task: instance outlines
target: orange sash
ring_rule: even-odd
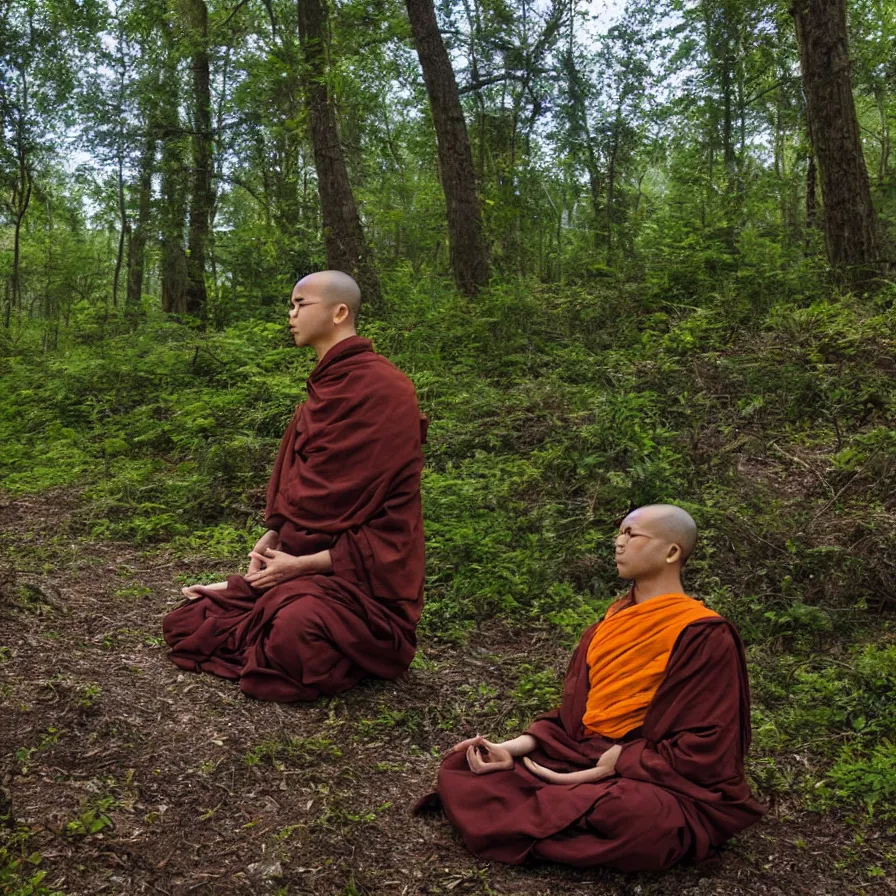
[[[610,738],[620,738],[643,723],[647,709],[664,676],[670,653],[681,631],[697,619],[719,616],[699,602],[683,594],[672,593],[658,596],[638,604],[627,604],[625,599],[612,605],[592,637],[587,656],[590,688],[582,724],[589,731]]]

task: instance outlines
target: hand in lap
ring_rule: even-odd
[[[601,756],[594,768],[568,773],[559,773],[540,765],[536,763],[527,756],[523,760],[525,765],[533,774],[549,783],[564,784],[571,784],[595,782],[615,774],[616,761],[623,748],[619,745],[614,745]]]
[[[250,557],[250,564],[248,570],[248,575],[257,572],[264,568],[265,565],[255,554],[261,555],[268,548],[279,550],[281,546],[278,532],[274,530],[267,530],[257,541],[249,555]]]
[[[196,589],[220,590],[227,587],[227,581],[208,584],[200,584],[188,586],[182,588],[182,593],[188,600],[195,600],[205,596]]]
[[[284,582],[297,577],[307,572],[307,565],[305,558],[293,555],[268,547],[261,551],[253,551],[249,554],[253,561],[245,578],[255,589],[264,591]],[[259,568],[252,569],[257,562]]]
[[[514,765],[514,759],[511,753],[501,745],[493,743],[478,735],[454,746],[451,752],[465,752],[469,768],[476,774],[485,774],[497,771],[512,769]]]

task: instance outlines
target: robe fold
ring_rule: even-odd
[[[266,525],[280,534],[279,549],[298,556],[330,550],[332,572],[298,577],[258,593],[241,575],[230,576],[223,590],[206,590],[201,598],[186,603],[165,616],[163,628],[173,662],[181,668],[238,680],[242,691],[255,698],[283,702],[308,701],[347,690],[364,677],[395,678],[407,669],[416,651],[416,627],[423,604],[424,546],[420,485],[427,420],[419,412],[413,384],[397,367],[373,351],[369,339],[351,337],[336,344],[318,364],[307,382],[307,400],[299,406],[283,438],[267,491]]]
[[[440,805],[471,851],[483,859],[519,864],[532,857],[584,867],[604,866],[623,871],[659,871],[682,861],[700,861],[711,857],[724,842],[760,818],[766,810],[752,798],[744,774],[744,757],[750,741],[749,694],[743,647],[735,628],[720,616],[708,616],[685,625],[674,644],[663,677],[648,706],[641,726],[616,739],[587,731],[583,724],[590,688],[587,656],[597,624],[586,631],[567,671],[561,707],[538,718],[527,731],[538,742],[532,760],[557,772],[571,772],[594,767],[599,757],[615,743],[623,744],[614,776],[593,783],[553,784],[538,778],[517,759],[513,769],[474,776],[463,753],[451,754],[441,764],[436,791],[420,800],[414,809]]]

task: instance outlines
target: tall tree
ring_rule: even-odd
[[[192,179],[190,198],[186,293],[185,291],[185,309],[187,313],[204,319],[207,310],[206,263],[214,197],[212,182],[213,165],[212,152],[212,116],[208,10],[205,0],[187,0],[186,13],[191,43],[191,63],[193,92]]]
[[[432,0],[405,0],[416,47],[429,99],[437,139],[440,175],[446,202],[451,266],[458,288],[468,296],[475,295],[489,280],[489,262],[483,235],[481,211],[477,194],[475,170],[456,80],[445,45],[439,32]]]
[[[0,93],[0,113],[2,117],[2,147],[3,163],[2,178],[5,189],[4,204],[13,224],[13,258],[10,276],[6,285],[5,326],[10,327],[13,308],[22,313],[21,256],[21,239],[23,224],[30,205],[34,187],[35,157],[39,147],[32,122],[33,114],[31,72],[25,59],[17,57],[12,67],[13,77]]]
[[[184,240],[186,221],[187,191],[186,179],[187,169],[184,158],[183,131],[179,110],[180,94],[180,79],[176,61],[170,53],[164,64],[160,82],[162,100],[159,110],[160,169],[161,177],[160,215],[161,285],[162,309],[169,313],[182,313],[186,312],[187,258]]]
[[[880,269],[881,261],[878,227],[860,135],[853,94],[847,35],[845,0],[795,0],[791,10],[795,21],[806,100],[810,136],[817,161],[823,199],[826,249],[830,265],[849,282],[862,283]]]
[[[26,216],[39,189],[39,168],[51,160],[56,148],[56,136],[72,124],[72,101],[76,72],[83,63],[87,47],[103,15],[95,0],[85,0],[77,4],[44,2],[40,0],[7,0],[0,8],[0,198],[0,215],[4,211],[13,224],[13,255],[11,271],[7,280],[4,322],[8,327],[14,307],[20,314],[23,309],[22,239]]]
[[[340,141],[335,108],[329,84],[329,19],[326,0],[298,0],[298,17],[299,35],[305,63],[305,91],[318,185],[328,268],[346,272],[357,280],[365,300],[377,304],[381,298],[379,279],[364,234],[357,206],[349,179],[344,152]]]
[[[144,145],[139,162],[137,193],[137,217],[131,236],[128,253],[126,307],[132,312],[137,309],[142,299],[145,267],[145,251],[151,222],[152,202],[152,178],[155,164],[156,146],[155,134],[151,123],[146,121],[147,132],[144,138]]]

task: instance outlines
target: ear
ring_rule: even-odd
[[[665,561],[669,564],[682,561],[682,550],[680,546],[674,543],[670,548]]]
[[[339,325],[345,323],[349,316],[350,312],[348,307],[345,303],[338,305],[334,313],[333,318],[334,324]]]

